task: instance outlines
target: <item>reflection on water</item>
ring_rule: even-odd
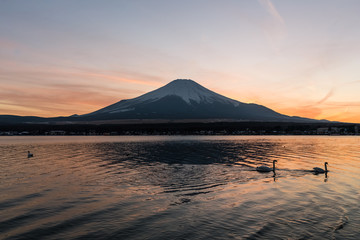
[[[359,137],[237,137],[233,136],[181,137],[164,137],[128,137],[72,138],[56,137],[0,138],[0,192],[0,239],[87,239],[91,238],[104,239],[254,239],[272,238],[287,239],[360,239],[358,228],[360,223],[359,202],[360,164]],[[260,173],[254,170],[259,165],[272,166],[272,160],[278,160],[276,173]],[[324,161],[329,162],[329,173],[316,175],[311,170],[315,167],[323,167]],[[34,158],[27,158],[28,149],[34,154]]]

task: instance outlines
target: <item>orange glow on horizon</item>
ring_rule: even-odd
[[[12,100],[0,100],[0,105],[1,115],[9,115],[32,116],[48,117],[67,116],[75,114],[85,114],[102,108],[124,99],[136,98],[144,93],[133,93],[123,98],[115,96],[111,96],[108,92],[101,93],[101,91],[96,91],[90,88],[68,89],[69,88],[63,89],[40,87],[36,89],[36,93],[30,94],[24,89],[8,88],[17,94],[1,95],[5,99],[14,99]],[[214,90],[220,94],[245,103],[254,103],[265,106],[273,110],[285,115],[302,117],[316,119],[326,119],[332,121],[339,121],[356,123],[360,123],[360,115],[349,111],[342,106],[336,107],[332,105],[328,106],[303,106],[285,107],[278,103],[266,103],[265,95],[260,99],[253,95],[244,96],[240,99],[236,97],[235,91]],[[19,103],[14,100],[18,98],[22,98],[23,103]],[[104,76],[101,74],[89,74],[93,76]],[[138,84],[142,81],[133,81]],[[112,80],[118,79],[111,76]],[[149,89],[151,91],[156,89]],[[356,106],[351,107],[356,108]]]

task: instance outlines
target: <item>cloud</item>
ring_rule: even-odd
[[[96,72],[67,71],[66,69],[37,69],[31,70],[27,69],[19,70],[6,70],[2,68],[5,71],[0,71],[1,86],[0,91],[0,114],[35,115],[47,117],[63,115],[82,114],[96,110],[123,99],[127,99],[136,97],[148,91],[149,86],[153,86],[159,84],[155,80],[147,82],[141,79],[129,79],[125,77],[118,77],[114,74],[105,72],[96,73]]]
[[[326,94],[327,95],[316,103],[318,104],[322,104],[323,103],[332,96],[333,96],[334,92],[334,88],[333,88]]]
[[[270,0],[258,0],[259,2],[267,11],[276,21],[283,25],[285,24],[284,20],[275,7]]]
[[[286,31],[285,21],[273,4],[270,0],[257,0],[260,4],[266,11],[271,17],[271,19],[264,22],[263,27],[265,36],[267,37],[272,47],[275,51],[279,51],[280,47],[280,46],[283,42],[287,34]]]
[[[19,86],[20,87],[6,85],[1,88],[0,93],[0,114],[8,114],[31,115],[47,116],[70,115],[76,113],[81,114],[90,112],[106,106],[119,100],[114,95],[108,94],[111,89],[101,88],[99,89],[89,88],[82,86],[67,85],[41,86],[35,86],[30,89]]]

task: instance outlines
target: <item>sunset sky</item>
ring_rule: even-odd
[[[191,79],[218,93],[242,102],[260,104],[286,115],[360,123],[360,0],[317,0],[313,1],[261,0],[161,0],[115,0],[111,1],[71,0],[38,1],[2,0],[0,5],[0,115],[33,115],[47,117],[89,113],[123,99],[133,98],[162,86],[175,79],[182,78]]]

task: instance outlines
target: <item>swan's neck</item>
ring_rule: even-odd
[[[275,162],[273,162],[273,172],[275,172]]]
[[[329,171],[327,169],[327,164],[325,164],[325,172]]]

